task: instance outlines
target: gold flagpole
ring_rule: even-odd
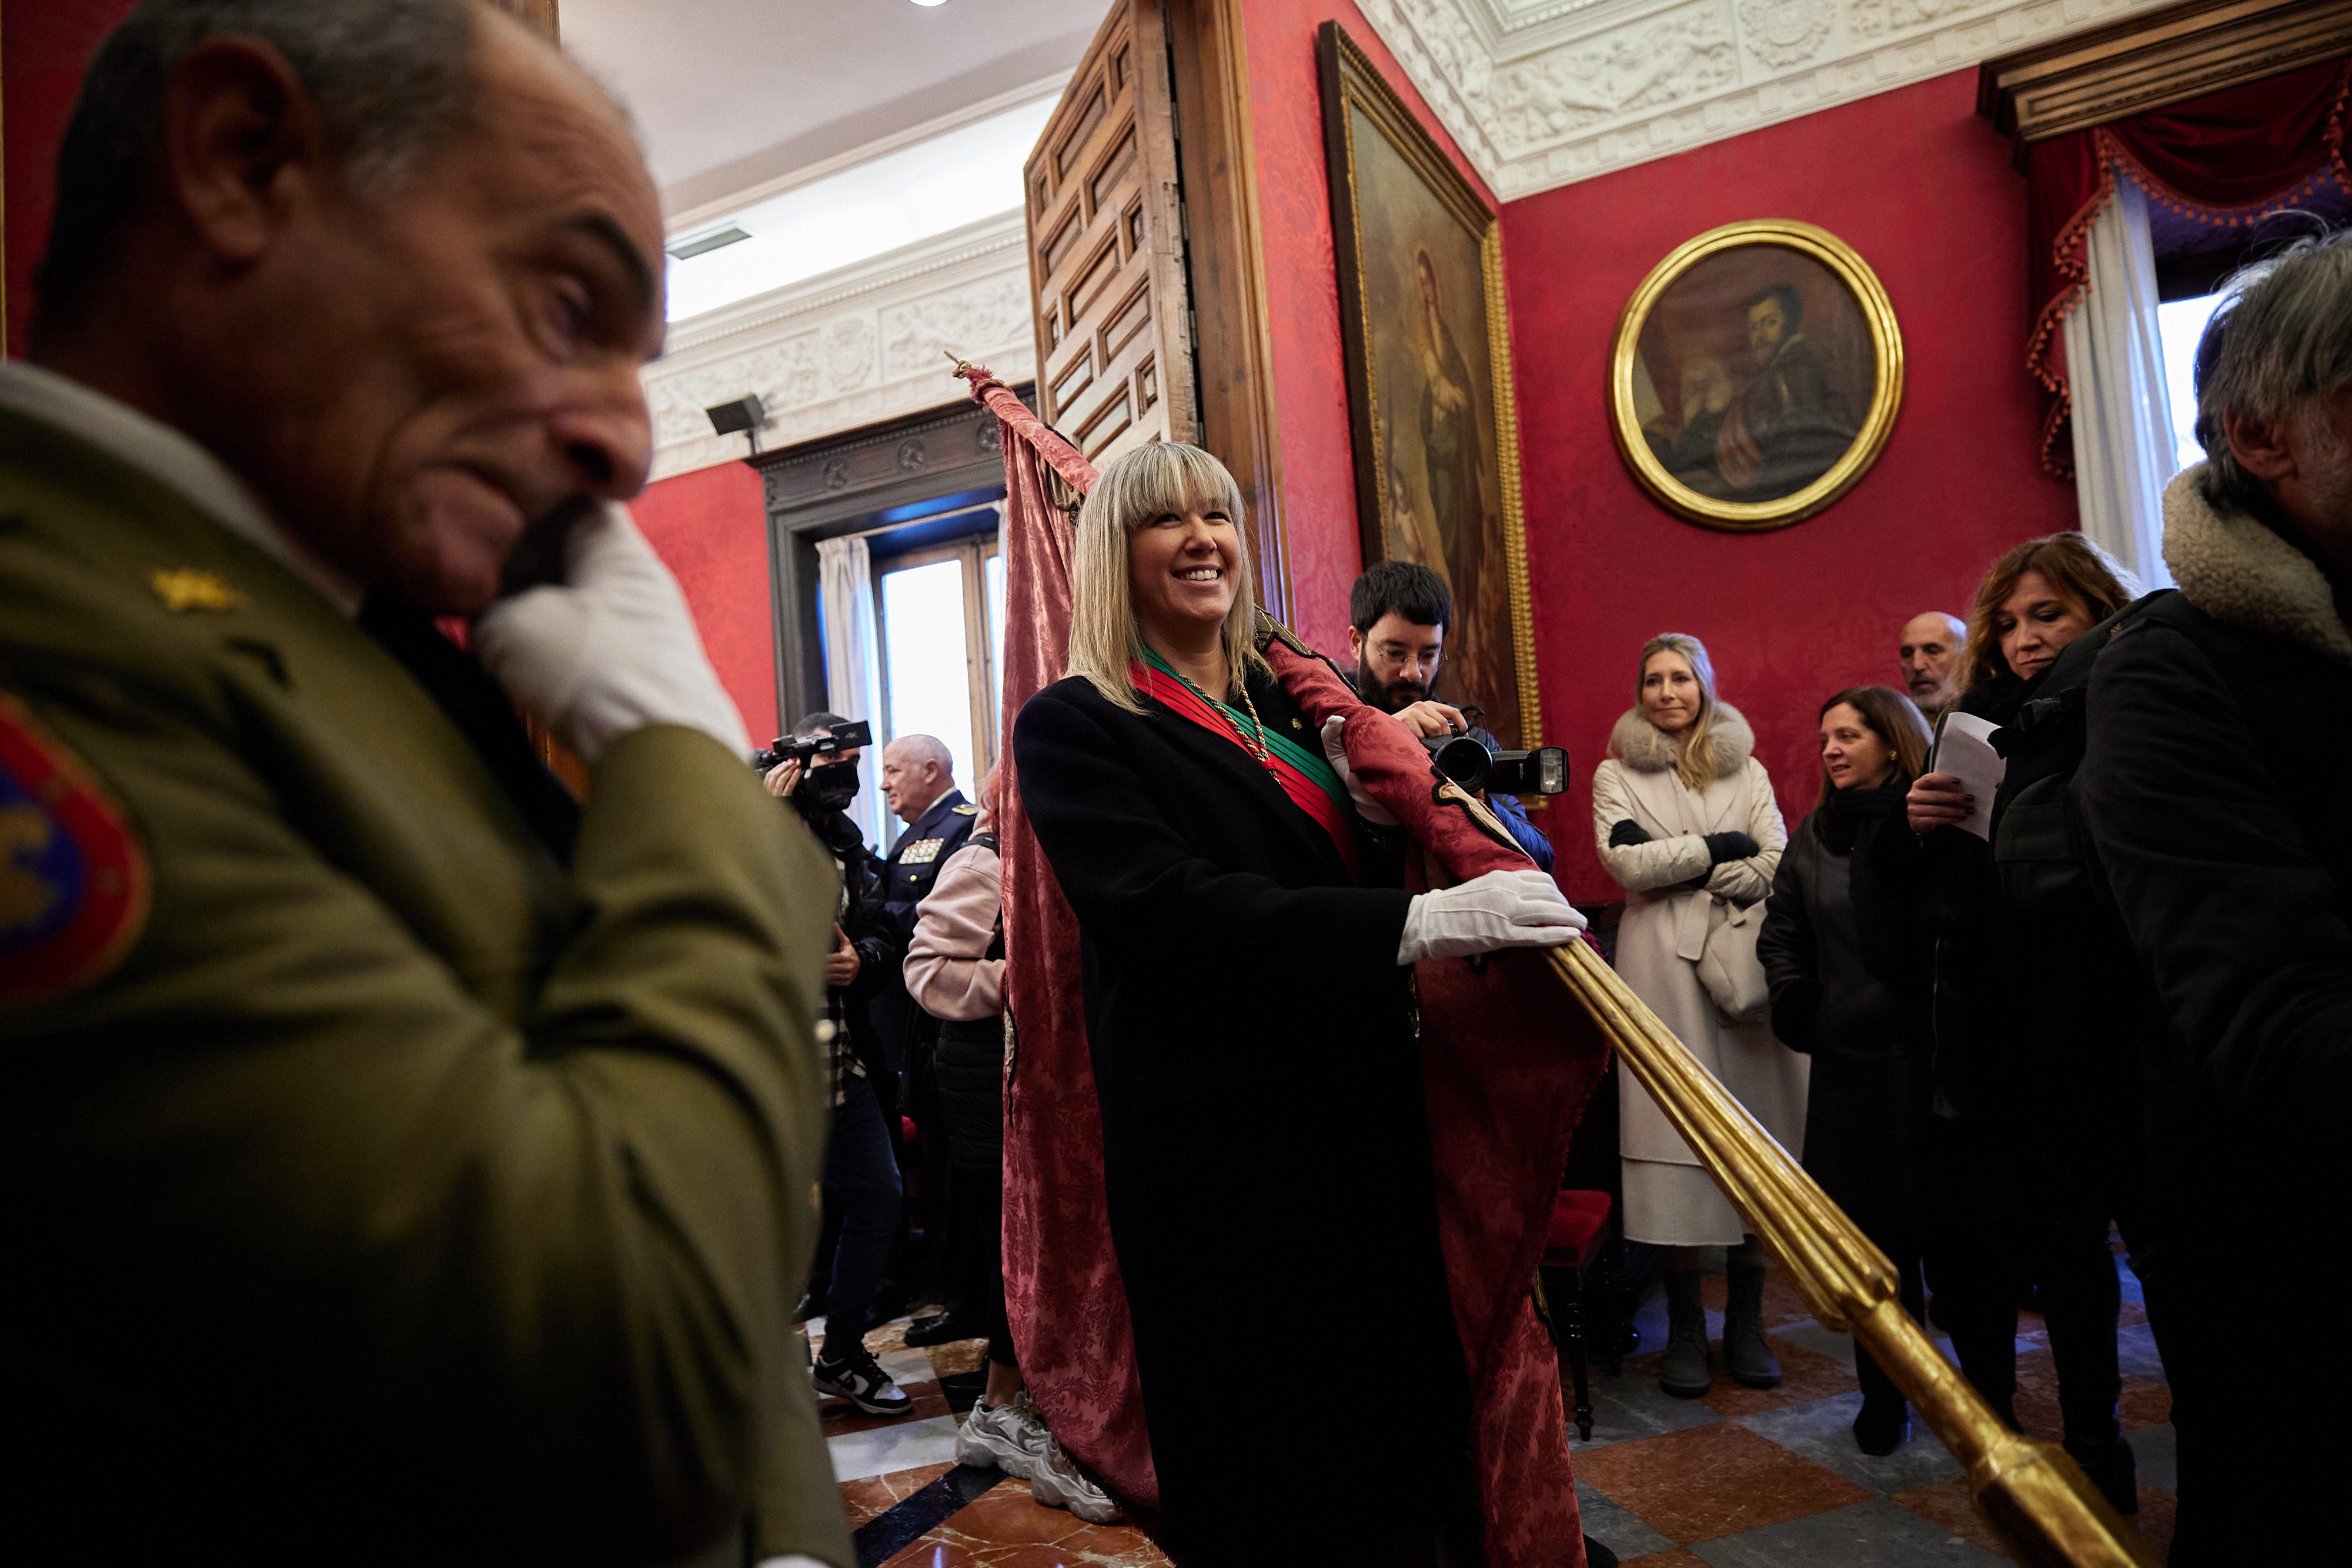
[[[1855,1335],[1964,1468],[1979,1507],[1997,1530],[2036,1568],[2158,1568],[2158,1559],[2056,1443],[2019,1435],[2000,1421],[1901,1306],[1892,1264],[1745,1108],[1734,1100],[1588,943],[1580,940],[1545,952],[1545,957],[1751,1228],[1783,1261],[1822,1325]],[[1483,805],[1450,781],[1439,787],[1439,797],[1464,807],[1505,842],[1512,841]]]

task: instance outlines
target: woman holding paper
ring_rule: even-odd
[[[2089,974],[2053,986],[2050,954],[2082,947],[2085,933],[2048,930],[2048,912],[2024,899],[2039,862],[2063,851],[2063,800],[2016,801],[1988,766],[1973,767],[1974,786],[1941,768],[1914,783],[1906,802],[1916,841],[1886,847],[1889,876],[1903,876],[1898,850],[1913,846],[1916,895],[1936,942],[1934,1007],[1936,1104],[1956,1158],[1942,1178],[2026,1217],[2012,1229],[2045,1315],[2058,1380],[2066,1448],[2120,1512],[2136,1511],[2135,1462],[2117,1425],[2119,1288],[2105,1237],[2112,1219],[2133,1230],[2141,1183],[2136,1082],[2127,1068],[2130,1024],[2102,1009],[2106,993]],[[2079,532],[2027,541],[1997,560],[1975,595],[1960,700],[1943,726],[1937,753],[1986,749],[1955,736],[1958,726],[1988,737],[2016,722],[2067,647],[2136,596],[2122,569]],[[1969,1370],[1996,1409],[2004,1402]],[[2127,969],[2133,959],[2118,949],[2113,961]]]
[[[1922,1260],[1937,1280],[1939,1322],[1950,1331],[1963,1368],[1990,1385],[2005,1407],[2013,1380],[2014,1299],[1997,1229],[1969,1212],[1982,1194],[1941,1180],[1946,1128],[1933,1116],[1928,1017],[1930,946],[1902,885],[1883,876],[1880,840],[1908,840],[1904,796],[1924,767],[1930,736],[1916,707],[1893,689],[1876,685],[1838,692],[1819,712],[1822,773],[1818,804],[1796,829],[1776,875],[1758,947],[1769,979],[1774,1034],[1811,1060],[1803,1163],[1823,1189],[1885,1252],[1897,1270],[1902,1300],[1916,1316],[1923,1311]],[[1857,1447],[1870,1455],[1888,1455],[1909,1436],[1908,1406],[1901,1391],[1858,1343],[1853,1355],[1864,1401],[1852,1428]]]
[[[1599,858],[1628,893],[1615,961],[1627,984],[1786,1149],[1803,1148],[1807,1062],[1772,1037],[1754,940],[1787,835],[1748,722],[1717,695],[1713,664],[1697,638],[1666,632],[1644,645],[1637,667],[1636,706],[1619,719],[1592,785]],[[1697,1249],[1717,1245],[1730,1249],[1723,1347],[1726,1370],[1742,1385],[1775,1386],[1782,1375],[1761,1324],[1766,1252],[1645,1091],[1622,1071],[1619,1080],[1624,1233],[1628,1239],[1665,1247],[1670,1337],[1658,1378],[1667,1394],[1696,1398],[1711,1384]]]

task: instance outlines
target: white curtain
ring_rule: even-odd
[[[868,722],[878,741],[861,759],[860,792],[849,810],[874,847],[887,849],[882,836],[879,739],[887,730],[881,709],[877,630],[869,554],[864,537],[846,537],[819,541],[821,632],[824,645],[828,707],[846,720]]]
[[[2064,319],[2064,342],[2072,404],[2073,442],[2082,529],[2138,576],[2143,590],[2169,584],[2160,553],[2162,490],[2176,470],[2176,449],[2158,326],[2158,298],[2146,199],[2137,183],[2119,177],[2116,200],[2095,219],[2087,235],[2089,286],[2085,298]]]

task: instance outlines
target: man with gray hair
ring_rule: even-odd
[[[835,896],[831,864],[744,768],[748,744],[673,581],[617,504],[646,482],[651,436],[636,372],[662,342],[662,227],[656,194],[620,110],[558,52],[507,16],[465,0],[148,0],[99,49],[66,135],[27,364],[0,366],[0,994],[12,1077],[1,1132],[11,1268],[0,1370],[12,1418],[35,1438],[9,1468],[7,1534],[28,1558],[232,1555],[250,1563],[849,1563],[852,1552],[788,1313],[816,1234],[812,1197],[828,1115],[815,1035]],[[584,806],[546,774],[517,706],[589,767]],[[469,653],[436,629],[469,621]]]
[[[2304,244],[2240,277],[2198,350],[2198,433],[2208,455],[2167,488],[2163,550],[2180,591],[2150,602],[2099,653],[2090,685],[2086,750],[2073,788],[2119,914],[2161,1003],[2166,1033],[2146,1051],[2155,1230],[2142,1272],[2171,1385],[2180,1486],[2175,1565],[2291,1562],[2333,1529],[2339,1437],[2315,1364],[2289,1358],[2258,1369],[2244,1363],[2246,1297],[2233,1260],[2259,1260],[2280,1279],[2284,1304],[2322,1312],[2344,1292],[2342,1108],[2352,1100],[2352,235]]]

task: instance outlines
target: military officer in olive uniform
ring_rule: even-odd
[[[660,208],[621,111],[557,52],[497,10],[459,0],[146,0],[96,57],[67,136],[27,363],[0,367],[0,1027],[10,1072],[0,1140],[9,1278],[0,1312],[0,1396],[20,1440],[0,1496],[20,1559],[234,1558],[242,1563],[835,1565],[855,1560],[788,1312],[813,1244],[827,1096],[815,1032],[836,893],[830,861],[749,772],[742,724],[708,663],[677,585],[615,503],[645,482],[651,435],[636,372],[663,338]],[[584,807],[541,768],[518,706],[588,768]],[[462,617],[478,660],[434,627]]]

